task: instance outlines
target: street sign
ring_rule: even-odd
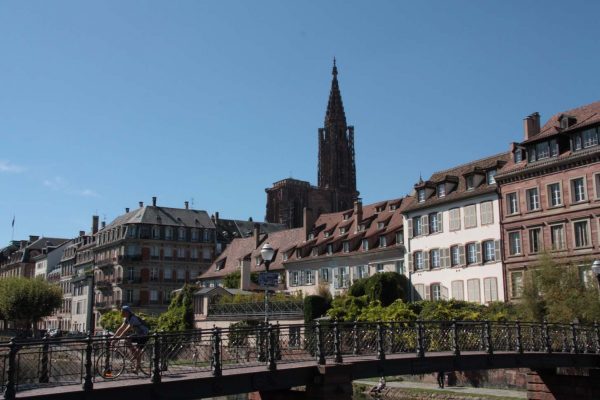
[[[259,285],[259,286],[264,287],[277,287],[279,283],[279,274],[275,272],[260,272],[258,277]]]

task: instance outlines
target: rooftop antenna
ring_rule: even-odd
[[[192,196],[191,201],[191,208],[194,208],[194,199]]]

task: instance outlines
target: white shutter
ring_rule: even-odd
[[[452,297],[457,300],[464,300],[464,284],[462,280],[452,281]]]
[[[482,244],[483,243],[479,242],[475,244],[476,246],[476,261],[478,264],[482,264]]]
[[[413,236],[413,226],[411,217],[406,219],[407,223],[408,237],[410,240]]]
[[[439,212],[437,213],[438,227],[438,232],[443,232],[443,212]]]
[[[481,302],[480,295],[480,280],[478,279],[470,279],[467,281],[468,297],[468,301],[480,303]]]
[[[460,265],[466,265],[465,248],[465,246],[460,244],[459,249]]]
[[[496,240],[494,243],[495,247],[495,260],[496,262],[500,262],[501,260],[501,242],[500,240]]]
[[[429,251],[424,251],[422,252],[423,270],[429,270],[430,268],[430,262],[429,255]]]
[[[407,256],[408,265],[408,269],[410,273],[413,273],[414,271],[413,253],[408,253]]]
[[[429,233],[429,219],[428,215],[425,215],[421,217],[421,226],[422,234],[424,235],[428,235]]]
[[[448,300],[449,298],[449,292],[448,288],[442,285],[440,285],[441,291],[441,299],[444,300]]]
[[[425,285],[425,300],[431,300],[431,289],[430,285]]]

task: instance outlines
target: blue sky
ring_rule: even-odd
[[[365,203],[403,196],[422,175],[507,150],[510,142],[522,140],[522,118],[537,110],[545,121],[554,113],[600,100],[600,55],[597,29],[600,2],[501,1],[294,1],[94,1],[0,1],[0,246],[11,239],[11,220],[15,216],[15,240],[31,234],[72,238],[81,230],[89,230],[93,213],[108,221],[156,195],[160,206],[182,207],[184,202],[224,217],[264,219],[267,186],[288,176],[317,183],[317,128],[322,127],[330,84],[332,57],[337,56],[340,85],[349,125],[355,125],[357,184]]]

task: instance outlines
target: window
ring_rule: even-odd
[[[348,253],[349,251],[349,243],[348,241],[344,241],[342,244],[343,250],[343,252]]]
[[[382,248],[387,246],[387,241],[386,237],[382,235],[382,236],[379,237],[379,247]]]
[[[403,232],[401,231],[399,231],[395,233],[396,238],[396,244],[402,244],[404,243],[403,238]]]
[[[326,238],[330,236],[331,234],[331,232],[329,231],[325,231],[324,233],[324,237]]]
[[[472,175],[466,177],[466,184],[467,190],[473,190],[474,188],[474,176]]]
[[[426,194],[425,189],[419,189],[418,192],[418,202],[420,203],[425,201],[426,199]]]
[[[594,175],[595,189],[595,195],[596,199],[600,199],[600,173]]]
[[[596,128],[592,128],[587,130],[582,133],[583,139],[583,147],[585,148],[594,146],[598,145],[598,133],[596,132]]]
[[[480,303],[481,302],[480,293],[480,280],[478,279],[470,279],[466,281],[468,282],[467,283],[468,301]]]
[[[493,223],[494,222],[493,213],[493,205],[492,201],[485,201],[487,202],[483,202],[480,204],[481,224],[484,225],[488,225]]]
[[[160,237],[160,228],[157,226],[153,226],[152,231],[152,235],[153,239],[159,239]]]
[[[133,298],[133,290],[129,289],[127,289],[125,293],[126,294],[125,299],[127,303],[133,303],[134,299]]]
[[[314,274],[312,270],[306,270],[305,273],[306,285],[314,285]]]
[[[418,251],[414,253],[414,262],[415,270],[423,270],[424,266],[423,259],[423,253],[420,251]]]
[[[127,270],[127,279],[131,281],[135,280],[134,279],[134,268],[132,267],[128,267]]]
[[[488,185],[491,185],[496,183],[495,178],[497,171],[496,169],[492,169],[492,170],[487,171],[486,176]]]
[[[577,221],[573,223],[574,233],[574,240],[576,248],[589,246],[589,239],[588,220],[582,221]]]
[[[431,264],[431,268],[440,268],[440,250],[438,249],[434,249],[430,251]]]
[[[512,214],[516,214],[519,212],[518,201],[518,197],[516,192],[512,193],[507,193],[506,198],[507,214],[512,215]]]
[[[287,261],[288,259],[288,252],[284,251],[282,253],[282,261]]]
[[[364,278],[368,276],[367,267],[363,265],[359,265],[361,266],[357,266],[355,270],[355,275],[356,273],[355,279],[360,279]]]
[[[508,236],[509,238],[509,254],[512,255],[517,255],[521,254],[521,237],[520,232],[509,232]]]
[[[165,268],[163,271],[163,279],[164,281],[168,281],[172,280],[172,272],[171,268]]]
[[[194,241],[198,241],[199,239],[198,229],[194,228],[192,229],[191,230],[191,240]]]
[[[377,273],[381,273],[385,272],[384,264],[380,263],[376,264],[376,271]]]
[[[489,278],[484,278],[483,282],[484,286],[484,298],[486,303],[489,302],[498,301],[498,295],[497,278],[493,277]]]
[[[534,211],[539,209],[540,205],[539,195],[538,188],[532,188],[526,190],[527,205],[528,211]]]
[[[521,148],[517,148],[514,152],[513,154],[514,162],[517,163],[521,162],[523,159],[522,150]]]
[[[211,249],[206,247],[202,249],[202,253],[203,261],[211,261],[212,257]]]
[[[441,198],[441,197],[445,197],[446,194],[445,185],[444,183],[439,183],[441,184],[438,184],[436,189],[437,193],[437,196]]]
[[[185,279],[185,270],[183,269],[177,269],[177,280],[180,281],[184,281]]]
[[[333,253],[333,246],[332,244],[328,244],[326,247],[326,251],[327,255],[332,255]]]
[[[334,283],[334,287],[339,288],[345,288],[349,287],[349,267],[341,267],[337,268],[337,278],[335,282]]]
[[[476,205],[470,205],[464,207],[464,224],[465,228],[472,228],[477,226],[477,220]]]
[[[152,246],[150,249],[150,255],[151,259],[158,259],[160,255],[160,250],[158,246]]]
[[[153,302],[158,302],[158,291],[156,290],[150,290],[150,301]]]
[[[513,272],[510,274],[511,282],[511,296],[514,298],[518,298],[522,296],[523,288],[523,272],[521,271],[515,271],[517,272]]]
[[[436,233],[441,231],[441,229],[439,217],[440,213],[433,213],[429,214],[429,233]]]
[[[308,239],[309,240],[315,239],[314,238],[314,234],[312,231],[310,234],[309,232]]]
[[[158,269],[156,268],[151,268],[150,271],[150,281],[157,281],[158,279]]]
[[[490,262],[495,261],[495,242],[492,240],[488,240],[483,242],[483,258],[484,262]]]
[[[554,250],[560,250],[565,248],[566,244],[564,230],[564,225],[553,225],[550,227],[552,248]]]
[[[328,283],[330,282],[329,275],[329,269],[327,268],[322,268],[320,271],[320,281],[322,281],[322,283]]]
[[[422,233],[421,217],[419,216],[417,217],[413,217],[413,236],[415,237],[421,235]]]
[[[173,235],[172,229],[171,227],[167,227],[166,229],[165,227],[165,239],[170,240],[172,239]]]
[[[255,259],[255,265],[258,266],[260,265],[262,260],[260,256],[256,256]]]
[[[441,300],[442,296],[441,295],[441,288],[439,283],[435,283],[437,284],[432,284],[430,285],[431,295],[431,300],[437,301]]]
[[[365,230],[366,229],[366,225],[364,224],[360,224],[358,227],[358,231],[361,232]]]
[[[533,228],[529,230],[529,249],[530,253],[537,253],[541,250],[542,242],[542,236],[541,238],[542,233],[541,228]]]
[[[571,198],[573,203],[581,202],[586,200],[585,182],[584,178],[579,178],[571,180],[571,190],[572,196]]]
[[[198,248],[192,248],[191,251],[191,258],[194,260],[198,259]]]
[[[345,227],[342,227],[338,230],[340,230],[340,235],[341,235],[345,234],[347,230],[346,229]]]
[[[458,280],[456,281],[452,281],[451,285],[452,295],[454,299],[463,301],[464,299],[464,284],[462,280]]]
[[[184,248],[178,248],[177,251],[177,257],[180,259],[184,259],[186,258],[185,255],[186,252]]]
[[[455,245],[456,246],[451,246],[450,250],[451,254],[451,264],[452,266],[456,266],[460,265],[460,251],[459,246]]]
[[[554,207],[562,205],[562,200],[561,187],[560,183],[554,183],[547,186],[548,190],[548,206],[550,207]]]
[[[379,229],[381,229],[385,227],[385,222],[378,222],[377,227]]]
[[[461,229],[461,223],[460,210],[459,208],[449,209],[449,227],[450,231],[456,231]]]
[[[423,284],[415,284],[414,287],[415,292],[416,296],[415,300],[424,300],[425,298],[425,285]]]
[[[401,275],[403,275],[405,274],[404,265],[404,260],[397,260],[395,264],[395,272]]]
[[[369,244],[368,239],[363,239],[362,242],[362,247],[363,251],[369,250]]]
[[[477,248],[476,243],[469,243],[466,245],[467,255],[467,264],[475,264],[477,261]]]
[[[318,256],[319,254],[318,246],[314,246],[311,250],[311,256]]]
[[[291,272],[291,285],[294,286],[298,286],[300,283],[300,272],[298,271],[295,271]]]
[[[185,240],[186,236],[186,233],[185,228],[181,227],[178,230],[178,240],[182,241]]]

